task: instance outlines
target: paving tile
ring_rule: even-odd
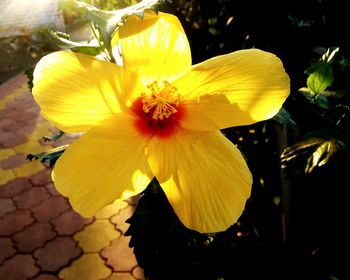
[[[26,138],[30,141],[30,140],[39,141],[41,140],[43,136],[51,135],[49,128],[52,127],[51,123],[47,122],[49,121],[40,122],[39,123],[37,119],[32,119],[34,120],[27,120],[26,124],[29,125],[35,125],[35,129],[31,134],[27,135],[26,134]]]
[[[112,224],[107,220],[97,220],[91,224],[86,226],[83,230],[74,235],[74,239],[79,242],[79,246],[86,252],[99,252],[103,248],[109,246],[112,240],[114,240],[120,237],[120,232],[116,230]]]
[[[11,156],[15,155],[17,153],[11,148],[7,148],[9,149],[0,149],[0,160],[2,160],[6,159]]]
[[[49,221],[54,218],[59,216],[62,212],[64,212],[70,208],[65,198],[61,197],[51,197],[46,200],[42,202],[38,205],[32,208],[31,211],[36,219],[39,221]]]
[[[0,249],[1,247],[0,254],[0,265],[2,264],[5,259],[13,256],[16,252],[16,251],[13,246],[13,244],[10,238],[0,238]]]
[[[132,275],[135,276],[133,277],[139,280],[144,280],[146,279],[144,275],[144,270],[140,267],[139,266],[135,267],[132,271]]]
[[[46,185],[46,188],[51,195],[54,196],[62,196],[56,189],[56,188],[53,183],[50,183]]]
[[[120,200],[118,200],[113,203],[103,208],[94,215],[95,218],[98,219],[108,219],[113,216],[117,214],[120,210],[128,206],[127,202]]]
[[[55,218],[51,221],[51,224],[53,224],[55,230],[61,235],[72,235],[79,231],[83,229],[85,225],[90,224],[93,220],[93,218],[84,218],[82,217],[72,209],[63,213],[59,216]]]
[[[41,143],[41,138],[46,135],[51,135],[58,130],[38,114],[40,110],[33,98],[28,92],[25,75],[20,75],[11,82],[12,87],[7,84],[0,86],[0,138],[0,237],[0,268],[0,279],[9,280],[29,279],[34,280],[82,279],[86,280],[109,279],[130,280],[140,279],[137,264],[125,271],[119,270],[114,272],[106,264],[98,252],[120,238],[121,234],[108,219],[117,219],[119,228],[126,228],[116,217],[130,202],[119,201],[99,211],[94,218],[85,219],[71,209],[67,200],[56,191],[50,176],[51,170],[38,161],[29,162],[25,160],[27,154],[47,151],[56,145],[67,144],[79,136],[66,137],[55,143]],[[129,217],[133,211],[128,212],[124,210],[123,215]],[[126,243],[126,249],[133,253]],[[82,247],[87,253],[82,255]],[[24,254],[35,251],[32,255]],[[16,255],[17,249],[20,253]]]
[[[44,148],[39,142],[36,138],[35,140],[30,140],[26,141],[26,143],[13,147],[13,149],[16,153],[20,154],[21,152],[22,154],[37,153],[43,152],[49,149],[44,149]]]
[[[13,169],[11,170],[15,173],[16,177],[27,177],[33,175],[42,170],[46,168],[45,167],[40,161],[34,161],[30,162],[28,161],[27,163],[23,165]]]
[[[26,138],[23,136],[16,134],[18,133],[12,132],[4,132],[0,134],[0,146],[2,146],[4,148],[8,148],[12,147],[16,145],[22,144],[26,142]]]
[[[62,268],[68,265],[70,261],[81,255],[82,252],[81,249],[76,246],[76,242],[70,237],[58,237],[53,240],[49,242],[42,248],[38,249],[34,252],[34,256],[37,260],[37,264],[38,264],[42,271],[53,272],[57,271]]]
[[[13,77],[0,86],[0,93],[2,93],[6,96],[10,96],[13,97],[14,92],[17,92],[18,90],[17,91],[13,91],[14,88],[16,88],[20,87],[25,83],[27,79],[25,74],[20,74],[14,77]],[[9,92],[10,91],[12,92]]]
[[[130,237],[121,236],[120,238],[113,241],[109,247],[105,248],[101,252],[101,256],[105,259],[107,264],[112,267],[114,271],[118,272],[125,271],[131,271],[134,267],[138,265],[134,254],[132,249],[128,246],[130,239]]]
[[[32,133],[29,135],[25,134],[27,137],[27,139],[31,139],[40,140],[44,135],[40,135],[38,129],[37,125],[43,122],[43,118],[39,115],[37,115],[37,116],[33,118],[29,118],[23,121],[26,126],[32,127]],[[27,111],[27,112],[31,110],[32,112],[37,110],[35,109],[30,108],[25,110]],[[47,133],[44,134],[46,135]],[[32,134],[33,133],[35,134]]]
[[[64,269],[59,272],[59,277],[65,280],[76,280],[80,279],[89,280],[95,280],[104,279],[110,276],[112,272],[110,268],[106,267],[103,260],[101,258],[96,252],[91,254],[86,254],[82,255],[79,259],[73,261],[69,267]]]
[[[17,210],[7,214],[2,218],[0,220],[0,236],[9,236],[21,230],[25,227],[33,223],[34,220],[31,216],[30,212],[27,210]]]
[[[25,136],[25,132],[24,134],[23,131],[30,131],[29,128],[27,130],[26,124],[22,122],[18,122],[8,121],[10,122],[6,122],[0,123],[0,128],[3,132],[8,133],[12,133],[17,135],[21,135]],[[35,127],[31,127],[32,131],[34,128]]]
[[[36,175],[31,176],[30,181],[31,181],[33,185],[46,185],[52,182],[51,175],[52,170],[51,168],[47,168],[43,170],[35,174]]]
[[[12,92],[10,96],[10,94],[9,90],[7,91],[8,95],[1,99],[0,100],[0,110],[2,110],[6,109],[7,105],[12,101],[18,96],[23,95],[23,92],[15,92],[17,93]],[[1,92],[2,91],[0,87],[0,92],[1,94]],[[0,98],[2,95],[0,94]]]
[[[25,88],[24,94],[16,97],[14,101],[15,101],[18,107],[21,108],[21,104],[33,104],[35,102],[33,96],[28,90],[28,88]]]
[[[50,196],[46,189],[43,187],[38,187],[34,188],[31,188],[13,197],[13,199],[15,202],[18,208],[23,209],[28,209],[34,206],[39,204],[40,202],[45,200],[49,198]]]
[[[32,134],[32,132],[33,134],[36,128],[35,125],[36,120],[34,118],[33,123],[28,124],[27,122],[20,123],[18,124],[23,126],[20,128],[21,134],[25,136],[27,140],[26,144],[28,141],[28,135]],[[38,141],[35,142],[39,143]]]
[[[28,92],[15,98],[12,102],[7,105],[10,106],[13,104],[14,108],[21,111],[25,113],[30,110],[30,112],[35,112],[39,113],[39,107],[35,102],[32,95]],[[35,108],[35,111],[31,110],[31,108]]]
[[[20,135],[26,136],[25,135],[22,130],[22,129],[26,128],[24,127],[26,126],[24,122],[15,122],[12,120],[7,123],[3,123],[1,129],[6,132],[20,132]],[[31,128],[34,129],[34,127]]]
[[[127,272],[116,272],[118,273],[113,273],[111,276],[104,280],[133,280],[137,279],[133,277],[131,273]]]
[[[13,125],[13,121],[6,118],[1,118],[0,121],[0,129],[4,129],[2,130],[7,131],[5,128],[7,127],[11,127]]]
[[[39,268],[35,265],[35,261],[31,255],[17,255],[12,258],[4,262],[2,266],[0,266],[0,279],[9,280],[25,280],[29,278],[33,277],[39,272]]]
[[[19,86],[24,83],[26,82],[26,76],[24,74],[20,74],[16,76],[11,78],[7,81],[6,82],[6,83],[1,85],[0,90],[3,86],[8,85],[9,85],[11,89],[12,89]]]
[[[0,217],[1,219],[4,215],[13,211],[17,209],[16,208],[12,200],[8,198],[0,198]]]
[[[49,223],[41,222],[37,222],[27,227],[22,231],[15,234],[12,238],[14,241],[16,246],[20,252],[31,252],[38,248],[42,246],[48,241],[53,239],[57,234],[53,231],[52,227]]]
[[[119,213],[111,218],[111,222],[116,225],[117,229],[118,229],[123,233],[125,233],[129,227],[130,225],[124,221],[131,217],[134,212],[135,208],[133,206],[129,206],[121,210],[120,211]]]
[[[11,169],[19,166],[24,164],[28,162],[26,159],[26,155],[21,154],[17,154],[17,155],[12,156],[4,160],[0,161],[0,166],[1,168],[6,170],[7,169]]]
[[[27,178],[15,178],[17,179],[13,180],[5,185],[1,186],[0,187],[0,197],[7,198],[11,197],[22,192],[31,188],[32,186]]]
[[[8,118],[13,120],[16,122],[22,122],[27,120],[28,119],[35,119],[37,115],[37,113],[31,112],[25,112],[25,113],[21,110],[19,110],[15,108],[13,108],[7,115]]]
[[[39,274],[38,276],[32,279],[33,280],[60,280],[57,276],[50,274]]]
[[[13,170],[4,170],[0,168],[0,187],[5,184],[15,179],[16,177],[15,172],[14,174]]]

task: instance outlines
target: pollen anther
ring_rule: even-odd
[[[162,120],[169,117],[173,114],[177,113],[177,108],[180,102],[180,96],[177,92],[177,88],[165,80],[161,88],[156,80],[153,83],[147,86],[147,92],[142,94],[142,108],[145,113],[152,113],[152,118],[156,120]]]

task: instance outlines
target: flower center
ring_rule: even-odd
[[[177,93],[177,88],[169,83],[170,82],[164,81],[163,84],[164,84],[162,88],[160,88],[157,81],[154,81],[153,83],[147,86],[149,93],[142,93],[142,104],[143,104],[142,108],[145,113],[151,113],[153,119],[158,120],[163,120],[164,118],[168,118],[173,114],[178,112],[176,108],[179,106],[180,97]]]
[[[168,137],[174,133],[179,125],[179,120],[183,117],[184,109],[181,103],[181,97],[177,92],[176,87],[165,80],[161,85],[156,80],[152,84],[148,85],[146,91],[142,93],[140,97],[134,101],[131,107],[131,111],[137,116],[135,123],[136,127],[141,134],[148,136]]]

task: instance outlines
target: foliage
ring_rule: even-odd
[[[56,162],[58,159],[68,147],[70,145],[66,144],[52,149],[47,152],[37,153],[31,153],[27,155],[27,159],[31,161],[34,160],[38,160],[40,159],[42,163],[48,164],[49,167],[53,167]],[[52,136],[44,136],[43,139],[45,142],[50,141],[56,141],[60,139],[64,134],[64,133],[65,132],[61,131],[57,134]]]
[[[40,159],[42,163],[48,163],[48,166],[52,168],[58,159],[63,153],[68,146],[69,145],[63,145],[46,152],[30,154],[27,155],[27,159],[31,161]]]
[[[90,23],[93,32],[97,41],[93,42],[92,45],[76,45],[77,43],[70,41],[68,33],[64,35],[53,32],[51,33],[57,41],[59,41],[67,48],[71,48],[75,51],[90,54],[98,53],[103,50],[107,58],[110,61],[114,62],[116,61],[112,53],[112,47],[113,38],[117,33],[119,26],[123,25],[127,17],[133,14],[143,18],[144,14],[144,10],[148,9],[157,10],[157,5],[160,0],[144,0],[129,7],[112,11],[108,11],[96,8],[95,6],[79,1],[61,0],[60,3],[61,8],[71,10],[77,13],[81,19]]]
[[[348,93],[343,84],[337,84],[338,80],[344,79],[350,73],[349,62],[339,52],[339,48],[325,50],[320,59],[313,63],[306,69],[305,73],[309,75],[307,79],[307,88],[302,88],[299,90],[303,95],[305,105],[309,107],[308,111],[312,112],[320,126],[316,127],[309,127],[307,131],[301,136],[302,140],[285,149],[281,156],[282,168],[286,168],[286,172],[300,172],[299,168],[304,168],[304,172],[309,173],[320,167],[332,162],[335,158],[340,156],[346,152],[349,141],[348,125],[349,113]]]
[[[33,76],[34,68],[36,67],[30,67],[32,68],[28,68],[24,71],[26,72],[24,72],[27,77],[27,82],[28,88],[31,92],[32,91],[33,85]]]

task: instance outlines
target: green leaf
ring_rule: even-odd
[[[114,35],[119,27],[125,23],[127,17],[134,14],[142,18],[144,17],[144,11],[147,9],[151,9],[156,11],[156,5],[160,2],[164,2],[164,0],[144,0],[139,3],[123,9],[112,11],[107,11],[99,9],[92,5],[82,2],[78,1],[64,0],[59,1],[61,7],[66,9],[71,10],[79,14],[82,19],[93,23],[94,26],[99,33],[99,38],[96,38],[102,42],[104,47],[113,61],[112,51],[112,47],[111,42]]]
[[[24,72],[27,77],[28,80],[27,83],[29,91],[32,92],[32,89],[34,85],[33,84],[33,76],[34,68],[36,67],[29,67],[31,68],[27,68]]]
[[[48,32],[50,37],[54,44],[59,48],[64,50],[66,49],[70,49],[75,52],[78,52],[90,55],[95,56],[102,52],[102,48],[99,46],[97,42],[84,43],[80,43],[76,42],[70,40],[69,35],[61,32],[58,32],[51,30],[49,31]]]
[[[323,95],[324,94],[320,94],[315,97],[315,101],[318,106],[323,109],[330,109],[331,107],[331,106],[328,100],[327,96]]]
[[[329,140],[331,141],[326,141],[321,144],[317,148],[308,159],[307,162],[305,169],[305,173],[311,173],[315,168],[323,166],[329,162],[335,155],[337,153],[344,150],[345,148],[345,143],[341,141],[337,140]]]
[[[324,140],[320,138],[309,138],[298,142],[293,145],[288,147],[282,152],[281,156],[281,160],[282,166],[283,168],[287,167],[288,164],[294,160],[298,159],[306,154],[309,154],[313,152],[315,148],[316,147],[321,144]]]
[[[280,110],[273,118],[275,120],[281,124],[285,124],[289,126],[294,132],[298,132],[298,128],[295,122],[292,118],[290,113],[283,107]]]
[[[41,153],[29,154],[28,153],[27,158],[29,161],[36,160],[40,159],[42,163],[48,163],[51,168],[54,164],[55,164],[57,160],[63,153],[69,145],[67,144],[56,148],[49,150],[51,151]]]
[[[332,139],[328,140],[323,138],[313,137],[301,141],[287,148],[282,152],[281,159],[282,169],[291,168],[294,166],[304,166],[304,173],[310,173],[316,168],[323,166],[333,159],[336,154],[345,150],[346,144],[338,139]]]
[[[342,68],[343,69],[347,68],[350,69],[350,60],[343,58],[339,61],[339,64]]]
[[[307,82],[307,86],[310,90],[312,95],[317,95],[324,91],[324,90],[332,84],[334,80],[332,67],[328,64],[324,64],[320,67],[319,67],[308,77]]]
[[[318,70],[317,69],[321,68],[326,64],[322,61],[320,60],[316,60],[318,61],[312,63],[304,72],[306,74],[310,75],[314,72]]]
[[[62,131],[61,130],[58,134],[50,136],[44,136],[43,139],[45,142],[52,141],[56,141],[60,139],[65,133]]]

